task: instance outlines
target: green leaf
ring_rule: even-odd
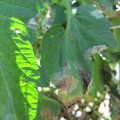
[[[2,15],[10,18],[11,17],[15,17],[25,21],[27,21],[34,16],[37,12],[37,3],[36,1],[38,0],[9,0],[11,1],[7,0],[0,0],[0,14]]]
[[[14,18],[10,19],[4,16],[0,15],[1,19],[0,31],[0,35],[2,36],[0,40],[1,44],[0,45],[0,84],[1,82],[0,89],[0,94],[1,98],[0,105],[1,105],[0,112],[0,119],[7,120],[15,120],[28,119],[33,120],[33,118],[35,118],[37,110],[37,106],[38,96],[36,89],[36,83],[39,79],[38,68],[35,57],[34,56],[31,44],[26,39],[30,37],[29,36],[26,28],[24,23],[18,19]]]
[[[38,70],[39,70],[36,60],[36,59],[33,52],[32,46],[29,42],[29,41],[25,39],[26,37],[27,34],[28,36],[27,30],[23,22],[18,19],[14,18],[12,18],[12,22],[10,28],[13,33],[12,36],[12,38],[16,45],[18,49],[18,50],[15,51],[16,57],[16,63],[20,69],[22,71],[23,75],[21,75],[20,82],[20,86],[23,94],[26,100],[28,105],[27,107],[29,119],[32,120],[34,119],[36,115],[37,109],[38,96],[36,88],[36,84],[40,78]],[[19,29],[19,33],[16,33],[16,27],[18,31]]]
[[[42,1],[40,0],[0,0],[0,14],[5,17],[10,18],[18,18],[24,22],[26,23],[26,26],[28,24],[31,19],[35,17],[38,12],[42,7]],[[31,35],[29,39],[29,41],[36,41],[36,38],[35,31],[30,28],[27,30],[29,30],[29,34]]]
[[[33,51],[32,46],[29,42],[29,41],[24,38],[28,38],[25,36],[28,36],[27,30],[24,23],[20,21],[16,21],[19,19],[12,18],[13,23],[12,21],[10,28],[12,32],[13,30],[13,33],[12,38],[19,50],[14,52],[16,53],[16,62],[17,63],[19,67],[23,72],[26,76],[37,80],[38,78],[39,80],[39,76],[35,76],[37,75],[32,73],[35,73],[32,71],[37,71],[39,69],[37,65],[37,64]],[[17,32],[17,29],[19,33],[15,33]]]
[[[96,96],[97,92],[102,92],[104,89],[104,84],[105,86],[103,79],[102,80],[102,75],[100,70],[101,70],[102,63],[103,61],[101,57],[100,58],[99,54],[95,54],[93,57],[94,57],[93,60],[94,58],[93,66],[93,70],[92,77],[93,75],[92,82],[89,89],[87,94],[89,95],[87,96],[86,97],[89,102],[89,98],[90,99],[93,101]]]
[[[51,120],[56,118],[54,117],[57,117],[60,112],[61,108],[60,103],[59,105],[59,101],[58,103],[57,101],[53,99],[48,97],[41,94],[39,100],[41,107],[40,105],[41,113],[41,117],[42,117],[47,120],[47,119],[51,119]]]
[[[65,17],[64,8],[57,4],[53,4],[52,6],[52,10],[54,15],[52,16],[54,17],[53,24],[58,24],[62,25],[64,23],[65,19]]]
[[[90,71],[90,63],[86,61],[84,56],[86,51],[90,48],[93,48],[94,46],[101,45],[105,45],[110,48],[114,48],[117,47],[116,41],[114,39],[112,33],[109,29],[109,21],[94,7],[90,5],[83,5],[79,7],[76,14],[72,14],[71,10],[70,12],[70,7],[71,6],[67,5],[68,14],[67,15],[67,26],[66,30],[60,26],[54,26],[45,34],[43,43],[41,64],[44,69],[46,74],[50,81],[59,81],[56,84],[59,86],[62,82],[60,81],[69,81],[66,86],[64,85],[63,84],[62,90],[64,86],[65,87],[67,88],[62,91],[66,90],[68,94],[72,94],[69,96],[73,96],[82,95],[83,93],[83,83],[82,76],[80,76],[80,72],[81,70]],[[69,79],[69,77],[72,77],[71,83]],[[58,77],[53,77],[56,76]],[[52,79],[55,78],[54,80]]]
[[[11,33],[9,29],[11,21],[2,16],[0,16],[0,18],[3,18],[0,21],[1,21],[0,30],[0,50],[0,107],[0,119],[3,120],[21,120],[25,118],[28,120],[28,116],[25,110],[25,100],[19,86],[20,72],[20,71],[18,68],[16,62],[15,64],[16,59],[15,50],[16,52],[17,48],[12,39],[11,38]]]
[[[113,31],[113,33],[115,37],[118,42],[119,47],[120,49],[120,33],[119,35],[120,31],[120,25],[119,27],[120,23],[120,17],[116,17],[111,19],[112,27],[111,27]]]
[[[115,0],[97,0],[97,2],[101,3],[112,8],[112,6],[116,3],[114,2],[118,2]]]
[[[39,0],[14,0],[8,1],[10,0],[3,0],[5,1],[0,0],[0,16],[1,20],[5,21],[1,24],[1,34],[1,45],[6,46],[3,50],[7,57],[3,56],[5,64],[10,63],[5,67],[9,67],[11,66],[12,67],[7,70],[11,69],[10,71],[12,70],[14,74],[13,74],[6,70],[5,74],[10,74],[12,78],[5,76],[6,77],[11,79],[6,80],[6,84],[8,84],[8,88],[6,88],[4,84],[2,89],[1,87],[1,95],[4,99],[1,103],[2,108],[0,111],[2,111],[0,117],[2,119],[18,120],[27,119],[33,120],[35,117],[37,110],[37,105],[38,97],[36,89],[36,83],[37,83],[39,79],[39,75],[38,68],[31,44],[26,40],[31,39],[29,38],[33,39],[34,35],[30,37],[25,26],[24,22],[28,22],[31,18],[35,16],[37,12]],[[5,92],[6,97],[5,98],[2,94],[4,90]],[[5,118],[2,113],[7,113]],[[2,77],[0,81],[5,81]],[[4,72],[3,71],[1,78],[2,76],[3,78]],[[10,94],[6,95],[8,91]],[[2,49],[4,47],[1,47],[1,51]],[[1,68],[2,69],[1,71],[5,69]],[[16,68],[13,67],[16,66]],[[14,59],[9,59],[12,58]],[[8,103],[8,108],[7,106]]]
[[[91,4],[95,2],[97,2],[101,4],[103,4],[107,6],[112,7],[112,5],[117,1],[113,0],[92,0],[94,1],[86,0],[77,0],[81,3],[79,4],[83,3],[81,4],[85,3],[83,4],[87,3],[91,3]]]

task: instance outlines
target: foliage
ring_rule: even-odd
[[[63,119],[72,120],[78,119],[83,120],[93,119],[94,120],[98,119],[102,120],[119,120],[120,118],[119,114],[120,108],[120,34],[120,12],[119,1],[115,0],[91,0],[93,1],[85,0],[45,0],[47,1],[39,0],[0,0],[0,49],[0,120],[59,120]],[[106,114],[103,110],[107,110]]]

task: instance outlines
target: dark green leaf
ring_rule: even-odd
[[[61,84],[60,80],[61,81],[67,79],[68,77],[72,77],[72,81],[70,82],[69,78],[67,81],[69,81],[67,85],[67,88],[69,85],[69,88],[65,90],[70,94],[79,95],[83,94],[83,83],[82,76],[80,76],[80,71],[85,69],[87,68],[86,72],[91,70],[90,69],[90,63],[86,61],[84,57],[85,55],[85,51],[89,50],[88,49],[98,45],[105,45],[110,48],[114,48],[117,47],[116,41],[115,41],[111,32],[109,29],[109,22],[97,9],[90,5],[84,5],[79,8],[78,9],[76,14],[71,14],[73,13],[68,12],[67,22],[67,26],[66,30],[59,26],[55,26],[50,29],[46,34],[44,37],[43,45],[42,50],[42,58],[41,63],[44,69],[46,74],[51,81],[60,81],[56,84]],[[65,85],[62,86],[65,87]],[[52,79],[54,78],[55,80]]]

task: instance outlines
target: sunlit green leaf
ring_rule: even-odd
[[[16,63],[23,73],[23,74],[20,79],[20,85],[22,92],[24,96],[27,101],[28,107],[27,106],[29,118],[31,120],[35,118],[37,110],[38,94],[37,95],[36,84],[34,83],[37,83],[40,77],[39,74],[38,70],[39,70],[36,59],[35,58],[32,47],[28,40],[21,38],[26,38],[26,36],[28,36],[27,30],[24,24],[24,23],[21,22],[15,19],[12,19],[12,22],[10,28],[13,33],[12,37],[13,41],[16,45],[18,49],[18,50],[15,51],[16,59]],[[16,27],[19,32],[17,34]]]
[[[2,16],[0,16],[1,17],[2,17],[1,21],[0,30],[0,50],[0,107],[0,119],[3,120],[20,120],[26,118],[26,120],[28,120],[28,114],[25,110],[25,100],[22,93],[20,89],[19,82],[19,80],[21,73],[15,61],[16,61],[16,57],[15,52],[17,49],[17,48],[13,41],[11,37],[11,33],[9,29],[11,21]]]

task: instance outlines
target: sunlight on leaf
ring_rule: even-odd
[[[19,50],[15,51],[16,57],[16,62],[18,66],[21,70],[23,72],[23,76],[19,78],[23,78],[20,81],[20,85],[22,92],[23,93],[26,100],[27,100],[26,109],[28,109],[29,112],[28,115],[30,119],[31,120],[33,120],[34,119],[36,115],[37,109],[38,96],[36,88],[36,81],[38,81],[40,77],[38,73],[39,68],[38,67],[33,51],[32,46],[27,39],[26,35],[27,37],[28,35],[27,30],[23,22],[18,19],[15,19],[15,18],[11,20],[13,20],[10,28],[13,33],[12,38],[18,49]],[[15,30],[16,28],[20,30],[20,34],[14,32],[14,28]],[[33,82],[30,82],[30,79],[33,79]]]

